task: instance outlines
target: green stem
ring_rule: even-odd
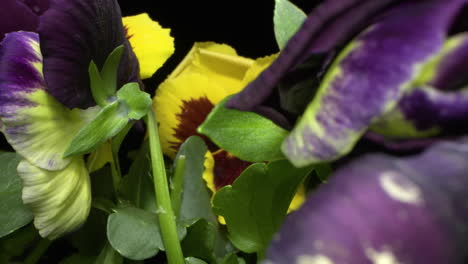
[[[112,179],[113,183],[114,191],[117,192],[121,179],[121,172],[118,154],[118,152],[112,151],[112,154],[113,162],[111,162],[111,169]]]
[[[181,204],[182,194],[182,192],[184,175],[186,158],[185,155],[180,155],[176,161],[175,171],[173,179],[173,189],[171,193],[171,195],[172,205],[177,219],[179,216]]]
[[[156,118],[154,112],[150,111],[147,115],[149,136],[150,149],[152,164],[153,176],[158,212],[159,223],[166,252],[169,264],[184,264],[184,260],[178,236],[174,213],[172,208],[164,162],[160,143]]]
[[[53,241],[51,241],[47,239],[41,239],[38,244],[33,250],[29,256],[28,256],[24,262],[24,264],[33,264],[37,263],[42,256],[47,250],[52,242]]]

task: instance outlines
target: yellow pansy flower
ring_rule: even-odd
[[[224,186],[232,183],[251,163],[238,158],[217,146],[205,136],[198,133],[197,129],[203,122],[214,106],[226,97],[240,91],[261,72],[270,65],[277,55],[269,56],[255,60],[239,56],[235,50],[228,45],[209,42],[196,43],[186,57],[159,87],[153,101],[153,106],[159,121],[159,130],[161,143],[164,153],[170,157],[174,158],[181,144],[190,136],[197,135],[204,139],[209,151],[205,156],[205,171],[203,176],[209,188],[214,192]],[[299,207],[305,199],[303,190],[295,198],[291,205],[291,209]]]

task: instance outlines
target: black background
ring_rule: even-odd
[[[273,30],[273,18],[274,0],[232,1],[217,1],[203,0],[197,1],[119,0],[123,16],[134,15],[139,13],[146,12],[155,20],[159,22],[163,27],[171,29],[171,34],[175,40],[175,53],[164,66],[147,84],[147,90],[152,93],[156,87],[175,67],[190,49],[194,42],[205,41],[211,41],[228,44],[237,50],[240,55],[253,58],[269,55],[278,51]],[[291,1],[308,13],[319,0],[295,0]]]

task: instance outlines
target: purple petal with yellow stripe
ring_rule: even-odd
[[[266,101],[272,93],[280,80],[296,66],[312,54],[326,53],[340,45],[342,45],[365,27],[373,17],[393,3],[400,2],[397,0],[381,0],[377,1],[371,0],[329,0],[324,2],[311,12],[305,22],[284,48],[277,60],[256,79],[247,86],[244,90],[233,97],[226,105],[239,110],[250,111],[254,110],[256,106]]]
[[[40,52],[38,34],[30,32],[16,32],[7,34],[0,46],[0,116],[2,123],[2,130],[7,140],[17,152],[34,165],[47,170],[61,170],[69,164],[70,159],[62,159],[63,154],[76,133],[99,109],[93,108],[86,110],[69,110],[47,93],[42,71],[42,57]]]
[[[434,264],[445,263],[460,264],[465,263],[468,247],[468,204],[465,196],[468,191],[468,139],[458,142],[437,144],[424,153],[414,157],[398,159],[382,154],[368,155],[353,162],[337,171],[327,183],[314,192],[300,209],[288,217],[280,231],[275,237],[268,251],[265,264],[288,263],[347,263],[351,264],[378,263],[391,263]]]
[[[41,50],[44,57],[44,76],[50,93],[59,101],[69,108],[85,108],[95,105],[91,92],[89,84],[88,68],[92,59],[101,70],[108,55],[119,45],[125,45],[124,53],[119,67],[118,82],[118,88],[127,82],[139,82],[138,74],[139,74],[138,62],[126,38],[121,16],[120,8],[116,0],[57,0],[52,2],[48,11],[41,16],[38,31],[40,36]]]
[[[303,166],[313,163],[334,160],[349,152],[360,137],[376,119],[393,109],[405,92],[409,90],[422,69],[441,49],[452,21],[463,4],[467,2],[462,0],[440,1],[416,1],[406,2],[391,10],[383,16],[373,25],[361,34],[343,50],[327,72],[315,97],[296,126],[283,144],[283,151],[294,165]]]
[[[392,140],[411,139],[422,138],[432,136],[442,136],[450,134],[457,134],[467,130],[468,114],[468,62],[468,33],[463,33],[458,35],[453,36],[447,40],[444,47],[440,53],[432,59],[432,62],[428,64],[415,81],[416,86],[406,93],[400,101],[397,107],[372,125],[371,129],[376,132]]]

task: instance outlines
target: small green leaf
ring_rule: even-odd
[[[88,70],[90,81],[90,86],[93,97],[96,102],[99,106],[104,107],[112,101],[112,97],[114,96],[117,89],[117,78],[120,61],[124,49],[124,45],[120,45],[113,50],[109,55],[106,60],[101,71],[100,72],[98,68],[94,61],[91,61]]]
[[[151,107],[152,103],[151,96],[147,93],[140,90],[138,83],[132,82],[134,83],[127,83],[117,92],[117,96],[121,102],[125,102],[128,110],[127,114],[128,118],[135,120],[139,120],[147,114]]]
[[[113,50],[109,55],[106,60],[101,71],[101,75],[104,82],[104,86],[103,88],[108,96],[111,96],[115,94],[117,87],[118,70],[124,49],[124,45],[120,45]]]
[[[92,150],[96,148],[107,140],[111,138],[121,131],[128,124],[128,118],[125,111],[122,106],[117,100],[102,109],[92,121],[82,128],[79,131],[70,144],[63,157],[69,157],[75,155],[79,155],[91,152]]]
[[[22,192],[22,186],[20,177],[17,174],[17,167],[22,158],[15,153],[0,152],[0,220],[0,237],[7,235],[27,224],[32,220],[33,216],[30,210],[23,204],[21,196]]]
[[[164,249],[159,227],[158,222],[157,215],[137,208],[128,207],[126,208],[118,209],[117,211],[109,216],[107,226],[107,236],[109,241],[113,248],[123,256],[135,260],[141,260],[149,258],[156,255],[159,251]]]
[[[192,136],[187,139],[181,146],[177,155],[176,160],[182,155],[186,157],[184,174],[183,179],[182,200],[179,213],[181,221],[187,221],[202,218],[212,223],[217,223],[216,218],[211,209],[210,195],[206,186],[206,184],[202,177],[204,169],[204,156],[207,150],[207,148],[204,142],[200,137]]]
[[[113,249],[109,243],[106,243],[103,249],[97,258],[95,264],[121,264],[123,263],[123,259],[121,255]]]
[[[185,258],[185,263],[188,264],[206,264],[208,263],[204,261],[193,257],[189,257]]]
[[[250,253],[257,252],[262,253],[270,241],[273,235],[279,228],[287,212],[289,206],[297,189],[304,179],[311,172],[311,167],[305,168],[296,168],[286,160],[272,162],[267,165],[263,163],[256,163],[247,168],[236,180],[232,186],[226,186],[217,192],[213,200],[214,211],[225,218],[227,225],[230,239],[236,247],[245,252]]]
[[[159,227],[157,215],[156,214],[132,207],[126,207],[115,210],[117,211],[108,217],[107,228],[107,237],[112,247],[124,257],[134,260],[141,260],[149,258],[157,254],[160,250],[164,250],[164,246],[162,240]],[[182,239],[186,234],[186,229],[179,225],[178,228],[179,239]]]
[[[293,35],[294,35],[305,20],[307,16],[304,12],[288,0],[275,0],[274,19],[274,30],[277,43],[280,49],[282,49]]]
[[[224,105],[229,98],[229,96],[216,106],[208,116],[204,123],[198,129],[199,133],[206,135],[218,146],[224,149],[242,160],[254,162],[271,161],[285,158],[282,153],[280,147],[288,132],[275,124],[270,120],[262,116],[252,112],[246,112],[225,108]]]
[[[108,103],[107,100],[107,96],[106,92],[103,88],[104,86],[104,82],[101,76],[97,66],[94,62],[95,61],[91,61],[88,70],[88,72],[90,80],[90,88],[94,99],[99,106],[103,107]]]
[[[214,254],[214,250],[216,235],[216,227],[212,224],[203,219],[201,219],[188,228],[186,237],[184,239],[181,244],[184,256],[189,256],[198,258],[208,262],[209,263],[213,263],[215,260]]]
[[[146,211],[156,213],[157,207],[155,201],[155,197],[154,186],[152,182],[151,169],[151,163],[149,151],[149,145],[146,140],[143,144],[129,170],[128,175],[123,178],[119,188],[119,192],[123,198],[127,200],[135,206]]]
[[[4,254],[7,258],[16,257],[23,255],[27,249],[30,249],[32,245],[39,237],[38,231],[34,227],[32,224],[20,229],[19,229],[12,233],[4,237],[0,241],[0,254]],[[8,262],[0,262],[1,263],[10,263]]]

